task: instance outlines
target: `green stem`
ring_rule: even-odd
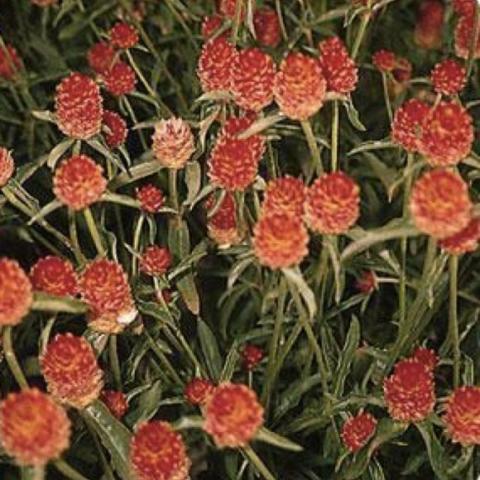
[[[109,358],[114,380],[117,389],[120,391],[122,390],[122,385],[121,372],[118,354],[117,343],[117,335],[111,335],[109,339]]]
[[[338,167],[338,157],[339,123],[339,110],[338,101],[334,100],[332,103],[333,109],[332,125],[331,134],[331,167],[332,173],[336,171]]]
[[[352,50],[351,57],[355,60],[359,52],[360,47],[364,38],[368,24],[370,20],[371,12],[366,12],[362,17],[361,22]]]
[[[59,472],[63,474],[67,479],[72,480],[89,480],[88,478],[84,476],[74,469],[68,464],[63,460],[59,459],[61,460],[54,461],[53,464]]]
[[[68,210],[69,230],[70,240],[72,245],[72,249],[76,260],[79,265],[83,265],[85,262],[85,258],[82,253],[79,243],[76,223],[75,212],[69,208]]]
[[[460,367],[461,355],[458,322],[458,257],[455,255],[451,255],[449,259],[449,276],[450,274],[449,289],[450,294],[449,303],[449,329],[448,334],[453,350],[453,380],[454,388],[459,387],[460,377]]]
[[[242,450],[252,466],[256,469],[259,474],[263,476],[264,479],[269,480],[276,480],[272,473],[271,473],[263,462],[250,446],[245,446]]]
[[[165,355],[161,350],[156,344],[154,340],[147,331],[146,335],[148,339],[151,350],[153,351],[160,361],[164,367],[168,372],[173,380],[179,385],[183,385],[184,383],[175,370]]]
[[[281,0],[276,0],[275,2],[276,10],[279,22],[282,35],[284,41],[288,40],[288,33],[287,33],[284,21],[283,16],[281,5]]]
[[[384,97],[388,115],[390,125],[391,123],[392,125],[393,117],[393,113],[391,104],[390,97],[388,90],[388,81],[386,73],[382,72],[382,78]]]
[[[132,247],[135,252],[139,252],[141,236],[142,229],[144,222],[145,218],[145,214],[142,212],[138,218],[134,232],[133,243]],[[132,276],[135,276],[137,273],[137,264],[138,266],[137,258],[134,254],[132,257]]]
[[[177,169],[169,169],[168,173],[169,189],[170,204],[173,209],[179,212],[179,204],[177,186]]]
[[[232,42],[234,45],[237,43],[240,26],[241,23],[244,4],[244,0],[236,0],[236,5],[232,31]]]
[[[84,217],[86,221],[88,229],[90,232],[93,241],[97,251],[100,256],[105,256],[106,253],[102,242],[101,237],[91,211],[88,207],[83,210]]]
[[[13,348],[12,339],[12,327],[8,326],[4,328],[3,337],[3,349],[6,361],[8,365],[10,370],[19,386],[23,389],[27,389],[29,386],[18,361],[15,352]]]
[[[318,166],[319,171],[321,172],[323,171],[323,167],[321,162],[320,153],[316,140],[315,135],[314,135],[310,121],[308,119],[301,121],[301,125],[305,135],[307,142],[309,148],[315,165]]]
[[[480,30],[480,6],[478,2],[475,2],[474,21],[474,27],[470,45],[469,47],[469,51],[467,63],[467,79],[469,78],[473,69],[476,54],[477,46]]]

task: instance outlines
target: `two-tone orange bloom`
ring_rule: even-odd
[[[372,437],[375,432],[377,421],[371,414],[364,412],[365,413],[360,413],[353,417],[351,417],[343,424],[341,437],[344,444],[350,452],[355,452],[362,448],[368,441]]]
[[[56,256],[47,256],[39,259],[30,270],[30,277],[32,284],[34,290],[57,296],[75,296],[78,291],[78,280],[73,265],[68,261]]]
[[[419,150],[419,140],[423,125],[428,114],[429,114],[430,108],[427,104],[417,99],[411,99],[407,101],[396,111],[392,125],[392,140],[397,144],[401,146],[408,152],[415,152]]]
[[[466,81],[466,70],[458,61],[451,59],[446,59],[436,64],[431,73],[431,80],[434,90],[438,93],[446,95],[452,95],[458,93],[464,88]]]
[[[121,419],[127,413],[128,409],[128,403],[126,395],[123,392],[115,390],[103,390],[101,394],[100,398],[108,409],[117,419]]]
[[[236,206],[234,197],[231,192],[226,192],[223,199],[221,200],[221,204],[216,207],[215,211],[212,215],[208,215],[216,205],[216,200],[213,194],[208,197],[204,204],[207,214],[207,228],[209,237],[219,245],[222,246],[237,244],[242,238],[242,234],[239,230],[236,213]]]
[[[109,110],[105,110],[103,116],[103,126],[105,131],[104,134],[106,142],[109,147],[113,149],[117,148],[124,144],[127,137],[128,131],[126,122],[118,113]]]
[[[268,182],[262,206],[262,210],[264,214],[275,213],[284,213],[295,216],[302,217],[304,213],[304,206],[307,188],[301,179],[287,175],[286,176],[275,179]]]
[[[158,212],[163,206],[165,201],[164,196],[162,192],[159,188],[152,184],[146,184],[136,189],[136,198],[140,203],[140,208],[146,212],[154,214]]]
[[[204,405],[209,399],[213,392],[215,388],[214,384],[209,380],[202,378],[196,377],[191,380],[186,386],[184,391],[184,395],[186,399],[190,404],[195,405]]]
[[[277,12],[273,9],[267,6],[256,9],[253,16],[253,23],[257,41],[262,45],[274,48],[281,42],[281,34],[280,23]]]
[[[172,256],[168,248],[155,245],[151,245],[145,249],[140,258],[140,270],[144,273],[151,276],[160,276],[166,273],[172,264]]]
[[[15,168],[14,161],[10,151],[3,147],[0,147],[0,188],[6,185],[12,176]]]
[[[476,217],[471,219],[467,226],[455,234],[439,241],[439,247],[451,255],[462,255],[462,254],[475,251],[478,247],[480,239],[480,218]]]

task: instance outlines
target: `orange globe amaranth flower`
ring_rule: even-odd
[[[435,167],[442,167],[454,165],[458,163],[466,157],[471,151],[474,139],[473,119],[464,107],[454,102],[440,102],[437,106],[432,109],[426,117],[419,141],[419,151],[425,158],[429,164]]]
[[[208,234],[211,239],[221,246],[236,244],[242,239],[242,234],[239,230],[237,222],[236,211],[236,206],[234,197],[230,192],[226,192],[224,197],[219,206],[217,206],[216,211],[208,218],[207,225]],[[204,205],[207,213],[216,207],[216,200],[214,195],[212,194],[207,199]]]
[[[28,314],[33,301],[32,286],[28,277],[16,261],[4,257],[0,259],[0,326],[11,326],[19,324],[23,318]]]
[[[184,391],[184,395],[186,399],[190,404],[195,405],[204,405],[209,399],[214,391],[215,387],[212,382],[206,379],[196,377],[192,379],[186,386]]]
[[[453,0],[452,4],[454,10],[458,15],[463,16],[468,16],[472,15],[473,16],[475,9],[475,0]]]
[[[120,264],[106,259],[98,259],[88,264],[80,277],[79,286],[82,298],[90,308],[90,326],[98,331],[108,333],[118,333],[134,320],[137,314],[127,275]]]
[[[426,173],[414,184],[410,200],[410,210],[415,224],[420,231],[441,240],[456,234],[466,227],[471,219],[472,204],[468,192],[468,186],[458,174],[448,170],[434,170]]]
[[[444,20],[445,6],[440,0],[424,0],[419,7],[414,33],[414,41],[419,47],[427,49],[437,49],[441,47],[442,43],[442,33]]]
[[[166,273],[172,264],[172,257],[168,248],[155,245],[153,245],[146,248],[140,258],[140,270],[144,273],[151,276],[160,276]]]
[[[239,139],[238,135],[247,129],[254,122],[252,117],[245,116],[240,118],[232,117],[227,120],[218,137],[208,161],[208,175],[213,184],[228,191],[243,191],[254,181],[258,171],[258,165],[264,151],[265,145],[265,140],[263,136],[257,134],[244,139]]]
[[[158,213],[164,204],[165,199],[163,194],[161,190],[152,184],[147,184],[136,189],[136,198],[140,203],[141,209],[149,213]]]
[[[253,21],[254,29],[257,41],[262,45],[274,48],[281,42],[281,33],[280,24],[277,12],[273,9],[268,7],[263,7],[255,10],[253,17]]]
[[[240,354],[242,361],[242,366],[245,370],[250,371],[254,370],[257,365],[261,362],[265,355],[264,350],[252,344],[248,344],[241,350]]]
[[[430,111],[430,107],[425,103],[417,99],[411,99],[406,102],[396,111],[392,125],[392,140],[397,144],[401,146],[408,152],[417,152],[419,149],[419,139],[424,122]]]
[[[98,365],[94,350],[85,338],[76,336],[70,333],[56,335],[47,346],[45,351],[40,358],[41,371],[46,380],[48,392],[60,402],[79,409],[85,408],[98,398],[103,388],[103,374]]]
[[[226,17],[234,20],[236,13],[237,3],[242,0],[220,0],[219,7],[220,12]],[[245,5],[243,2],[241,6],[240,18],[243,20],[245,13]]]
[[[62,162],[55,172],[53,180],[53,191],[58,200],[63,204],[76,211],[81,210],[100,200],[107,187],[107,181],[103,175],[103,168],[86,155],[75,155]]]
[[[396,65],[396,57],[393,52],[388,50],[383,49],[376,52],[372,57],[372,63],[379,71],[384,72],[392,72]]]
[[[273,101],[273,85],[276,68],[272,58],[258,48],[250,47],[239,52],[233,65],[231,90],[233,94],[235,102],[244,109],[259,112]]]
[[[223,383],[218,386],[213,393],[206,406],[205,415],[204,430],[212,436],[217,446],[221,448],[228,447],[234,448],[245,447],[254,437],[259,429],[263,424],[264,420],[263,416],[264,410],[259,402],[255,391],[246,386],[241,384]]]
[[[438,93],[446,95],[452,95],[458,93],[464,88],[466,81],[466,69],[458,62],[452,59],[448,59],[441,62],[437,63],[431,73],[431,80],[434,90]]]
[[[469,59],[470,46],[473,41],[475,28],[474,27],[474,15],[469,16],[465,15],[460,18],[456,26],[454,35],[455,41],[455,52],[458,57],[465,59]],[[473,51],[473,58],[476,59],[480,58],[480,35]]]
[[[320,110],[324,102],[327,87],[327,83],[323,75],[319,61],[317,59],[298,52],[290,52],[280,65],[280,68],[275,77],[274,86],[274,97],[282,113],[288,117],[295,120],[306,120]]]
[[[400,361],[395,365],[393,374],[384,380],[384,395],[387,408],[391,417],[395,420],[403,422],[416,422],[424,420],[433,410],[435,402],[434,382],[432,372],[425,365],[414,359],[405,359]]]
[[[280,212],[278,213],[271,213],[262,216],[254,228],[253,249],[256,256],[261,264],[273,269],[286,268],[298,265],[308,253],[308,246],[309,238],[307,230],[300,217],[295,217],[285,213]]]
[[[137,30],[132,26],[124,22],[117,22],[111,29],[109,33],[110,41],[112,45],[116,48],[121,49],[128,49],[133,47],[137,44],[139,40],[139,36]]]
[[[429,371],[433,371],[437,365],[439,360],[438,356],[434,350],[424,347],[418,347],[414,352],[412,356],[413,359],[419,362],[426,367]]]
[[[349,176],[342,172],[336,172],[328,174],[324,174],[315,181],[309,189],[307,193],[307,197],[305,205],[306,221],[310,228],[315,231],[324,234],[341,234],[346,232],[349,228],[355,224],[359,216],[360,190],[358,186]]]
[[[112,414],[118,419],[122,419],[128,410],[128,403],[126,395],[123,392],[114,390],[103,390],[101,394],[100,398],[105,405]]]
[[[276,213],[284,213],[295,216],[302,217],[304,213],[304,205],[306,197],[306,187],[302,180],[298,178],[287,175],[286,176],[275,179],[268,182],[262,207],[263,214]]]
[[[350,452],[355,452],[361,449],[375,433],[377,421],[370,413],[361,413],[348,419],[344,424],[342,428],[341,438],[344,444]]]
[[[204,45],[198,63],[197,74],[199,78],[202,90],[205,92],[216,91],[229,91],[232,84],[232,78],[233,66],[236,60],[238,53],[235,47],[228,40],[225,36],[221,36],[208,41]]]
[[[212,36],[222,27],[223,23],[223,17],[217,14],[212,15],[204,17],[202,23],[201,30],[202,36],[204,40],[208,40]],[[229,35],[226,31],[224,35]]]
[[[378,289],[378,281],[374,271],[366,271],[362,273],[361,277],[355,282],[355,286],[357,290],[364,294],[371,294],[374,290]]]
[[[439,243],[439,247],[451,255],[461,255],[465,253],[472,252],[478,248],[478,244],[480,240],[480,218],[472,218],[466,227],[461,230],[457,233],[453,235],[443,239]]]
[[[115,96],[119,96],[126,95],[133,92],[136,86],[137,80],[135,72],[131,66],[122,61],[117,61],[110,69],[104,72],[102,76],[105,87],[108,92]]]
[[[141,424],[133,436],[130,445],[130,464],[134,480],[187,480],[189,477],[189,470],[191,463],[188,457],[185,445],[180,434],[174,431],[171,425],[166,422],[160,421],[153,421]]]
[[[0,78],[7,80],[11,80],[16,77],[19,72],[23,66],[22,62],[15,48],[11,45],[8,44],[4,46],[0,46]]]
[[[75,296],[78,291],[78,284],[77,277],[73,265],[68,261],[56,256],[47,256],[39,259],[30,270],[30,278],[34,290],[57,296]]]
[[[56,404],[50,396],[36,389],[32,388],[16,393],[10,393],[0,404],[0,442],[6,453],[14,458],[18,464],[39,467],[46,465],[50,461],[58,458],[68,447],[70,442],[71,424],[66,413],[63,408]]]
[[[115,51],[113,47],[108,43],[102,41],[96,43],[88,50],[87,55],[87,60],[90,67],[94,72],[98,74],[102,74],[108,71],[113,65],[115,61]]]
[[[447,403],[445,415],[443,417],[447,432],[451,438],[453,442],[459,443],[463,446],[480,445],[480,387],[476,386],[464,386],[454,390]]]
[[[108,146],[113,149],[117,148],[124,144],[127,137],[128,131],[126,122],[118,113],[109,110],[105,110],[103,116],[103,124],[105,132],[104,133],[105,139]]]
[[[13,158],[10,152],[5,147],[0,147],[0,188],[6,185],[12,176],[14,171],[14,167],[15,167]]]
[[[344,94],[348,94],[355,90],[358,80],[358,69],[349,54],[342,40],[338,37],[334,36],[327,39],[319,43],[320,57],[320,62],[322,70],[327,82],[327,90],[337,93]]]
[[[153,142],[152,149],[155,157],[164,167],[175,169],[180,169],[184,167],[187,162],[191,157],[195,150],[195,140],[191,129],[187,122],[180,118],[171,118],[167,120],[162,120],[155,125],[155,131],[152,137]]]
[[[103,110],[103,103],[99,88],[95,81],[85,75],[78,73],[72,73],[61,81],[56,88],[55,103],[55,110],[58,128],[66,135],[75,139],[86,140],[99,133],[101,129]]]

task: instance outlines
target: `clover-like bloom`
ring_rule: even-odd
[[[425,119],[429,113],[430,107],[425,103],[417,99],[411,99],[407,101],[396,111],[392,125],[392,140],[397,144],[401,146],[408,152],[412,153],[419,150],[419,139]]]
[[[428,370],[432,371],[436,368],[439,359],[438,356],[434,350],[424,347],[419,347],[413,352],[412,358],[416,360],[425,366]]]
[[[212,215],[208,217],[207,224],[207,228],[209,237],[220,246],[236,244],[240,241],[242,236],[238,226],[236,214],[236,206],[234,196],[229,192],[226,193],[220,204]],[[216,206],[216,200],[213,194],[207,198],[204,204],[207,214]]]
[[[455,29],[454,40],[455,38],[455,52],[458,57],[465,59],[469,58],[470,47],[473,41],[475,28],[474,27],[474,15],[465,15],[459,19]],[[480,35],[473,51],[473,58],[476,59],[480,58]]]
[[[30,278],[34,290],[57,296],[75,296],[78,291],[78,280],[72,263],[59,257],[53,256],[46,256],[39,259],[33,266],[30,271]]]
[[[6,185],[12,176],[14,171],[15,166],[13,158],[9,150],[3,147],[0,147],[0,188]]]
[[[137,30],[132,26],[127,23],[123,22],[117,22],[110,30],[109,35],[111,44],[115,47],[121,49],[128,49],[133,47],[137,44],[139,40],[139,36]]]
[[[226,18],[234,19],[236,14],[237,5],[240,0],[220,0],[219,5],[219,10]],[[240,15],[242,20],[245,13],[245,7],[244,3],[240,6],[241,10]]]
[[[446,59],[436,64],[431,73],[431,81],[434,89],[437,93],[441,93],[445,95],[452,95],[458,93],[464,88],[466,81],[466,70],[458,61],[451,59]]]
[[[127,413],[128,409],[128,403],[126,395],[123,392],[115,390],[103,390],[101,394],[100,398],[109,410],[117,419],[121,419]]]
[[[480,218],[476,217],[471,219],[467,226],[454,235],[445,238],[439,241],[439,247],[451,255],[461,255],[465,253],[472,252],[478,248],[478,244],[480,240]]]
[[[186,399],[190,404],[195,405],[204,405],[208,400],[212,394],[215,388],[214,384],[209,380],[202,378],[197,377],[188,382],[184,391],[184,395]]]
[[[128,131],[126,122],[118,113],[109,110],[105,110],[103,116],[103,122],[104,130],[107,129],[104,133],[105,139],[108,146],[113,149],[117,148],[124,144],[127,137]]]
[[[364,412],[350,418],[343,424],[341,437],[344,444],[350,452],[355,452],[361,449],[365,445],[375,432],[377,421],[371,414]]]
[[[111,66],[112,67],[104,72],[103,73],[102,77],[106,90],[114,96],[119,96],[126,95],[133,92],[135,90],[137,79],[135,72],[130,65],[122,61],[118,61]]]
[[[471,15],[473,16],[475,9],[475,0],[453,0],[452,5],[456,13],[461,16],[467,16]]]
[[[158,213],[164,204],[165,200],[162,192],[159,188],[152,184],[146,184],[136,189],[136,197],[140,204],[142,210],[149,213]]]
[[[211,36],[221,28],[223,24],[223,17],[217,14],[212,15],[204,17],[202,23],[201,30],[202,36],[204,40],[208,40]]]
[[[109,43],[101,41],[96,43],[88,50],[87,55],[87,60],[90,67],[94,72],[98,74],[102,74],[106,72],[113,66],[115,59],[115,50]]]
[[[277,12],[273,9],[267,6],[256,9],[253,16],[253,23],[257,41],[262,45],[274,48],[281,42],[281,33],[280,24]]]
[[[295,216],[303,217],[304,211],[304,205],[306,197],[306,187],[302,180],[298,178],[287,175],[286,176],[277,178],[268,182],[262,207],[263,214],[276,213],[284,213]]]
[[[384,72],[392,72],[396,65],[396,56],[392,51],[383,49],[374,53],[372,57],[372,61],[374,65],[379,71]]]
[[[168,248],[155,245],[151,245],[145,249],[140,258],[140,270],[144,273],[151,276],[160,276],[166,273],[172,264],[172,256]]]
[[[251,344],[246,344],[240,352],[240,356],[242,360],[242,366],[245,370],[250,371],[254,370],[257,365],[261,362],[265,355],[265,353],[263,349],[255,345]]]

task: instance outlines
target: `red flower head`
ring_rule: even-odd
[[[251,389],[245,385],[228,383],[223,383],[216,388],[206,406],[204,430],[212,436],[217,446],[221,448],[226,447],[236,448],[239,447],[245,447],[254,437],[258,430],[263,424],[263,408],[259,402],[256,393]]]
[[[433,410],[435,403],[435,397],[433,376],[431,371],[425,365],[414,359],[406,359],[398,362],[395,366],[393,374],[384,381],[384,392],[385,400],[390,416],[395,420],[403,422],[416,422],[424,420]]]
[[[198,378],[194,378],[186,385],[184,393],[185,397],[190,404],[195,405],[204,405],[208,400],[214,391],[215,387],[208,379]]]
[[[10,152],[5,147],[0,147],[0,188],[6,185],[12,176],[14,171],[14,167],[15,167],[13,158]]]
[[[91,78],[79,73],[72,73],[61,81],[56,88],[55,103],[56,116],[58,128],[66,135],[76,139],[85,140],[99,133],[101,128],[103,112],[102,99],[98,85]]]
[[[357,220],[359,216],[359,211],[360,197],[358,185],[348,176],[342,172],[334,172],[336,173],[325,174],[318,178],[308,190],[305,207],[306,215],[306,221],[311,229],[323,234],[341,234],[346,232]]]
[[[363,272],[361,277],[356,281],[355,285],[358,291],[364,294],[370,294],[378,288],[378,283],[377,278],[374,272],[372,270]]]
[[[162,247],[155,245],[153,245],[146,248],[140,259],[140,270],[144,273],[151,276],[160,276],[166,273],[170,267],[172,262],[172,257],[170,252],[167,247]]]
[[[32,284],[34,290],[57,296],[75,296],[78,290],[77,277],[72,264],[68,261],[56,256],[47,256],[39,259],[30,271],[30,277]]]
[[[60,202],[74,210],[81,210],[100,200],[101,197],[106,190],[107,182],[103,175],[103,168],[86,155],[74,155],[68,159],[64,160],[56,170],[54,175],[53,184],[53,189],[54,193]]]
[[[247,344],[240,352],[242,360],[242,365],[244,369],[248,371],[252,371],[263,359],[265,354],[263,349],[252,344]]]
[[[472,204],[469,197],[467,185],[459,175],[449,170],[434,170],[424,174],[414,185],[410,200],[410,210],[415,224],[420,231],[439,239],[445,239],[459,232],[469,224],[471,217]]]
[[[101,399],[108,409],[117,419],[121,419],[128,411],[128,403],[126,395],[123,392],[114,390],[103,390],[101,394]]]
[[[207,40],[222,27],[223,23],[223,19],[220,15],[216,14],[215,15],[207,16],[203,18],[201,30],[202,36],[205,40]]]
[[[226,18],[235,19],[237,4],[239,0],[220,0],[219,10]],[[245,15],[245,7],[243,4],[241,7],[241,19],[243,19]]]
[[[466,70],[461,64],[454,60],[448,59],[436,64],[431,74],[431,80],[434,90],[438,93],[446,95],[452,95],[458,93],[464,88],[466,81]]]
[[[89,263],[83,272],[79,282],[80,291],[83,299],[89,306],[91,311],[90,320],[90,326],[101,332],[110,333],[117,333],[123,330],[124,326],[130,324],[135,318],[137,313],[133,300],[127,276],[120,264],[106,259],[100,259]]]
[[[327,82],[327,89],[333,92],[343,94],[351,93],[356,87],[358,80],[358,69],[350,56],[344,44],[340,38],[335,36],[327,39],[319,43],[319,49],[321,54],[320,59],[322,70]]]
[[[474,15],[464,15],[458,21],[455,31],[455,51],[457,56],[464,59],[468,59],[469,57],[470,46],[473,40],[474,30]],[[473,54],[474,52],[473,58],[476,59],[480,58],[480,37],[479,35]]]
[[[429,49],[436,49],[441,47],[442,43],[442,33],[444,18],[445,6],[440,0],[424,0],[419,7],[417,19],[414,34],[414,40],[416,44],[422,48]]]
[[[443,418],[447,431],[453,442],[459,443],[463,446],[480,445],[480,387],[476,386],[464,386],[454,390],[448,401],[445,414]]]
[[[243,50],[239,52],[233,65],[231,90],[234,96],[235,102],[244,109],[258,112],[270,104],[273,100],[273,84],[276,70],[275,65],[271,57],[257,48],[252,47]]]
[[[439,360],[438,356],[434,350],[424,347],[418,347],[414,352],[412,358],[420,363],[425,366],[428,370],[433,372],[437,365]]]
[[[344,424],[342,430],[341,437],[344,444],[350,452],[355,452],[362,448],[374,434],[376,427],[377,421],[370,413],[361,413],[348,419]]]
[[[208,218],[207,225],[208,233],[210,238],[220,245],[230,245],[238,243],[241,239],[241,233],[238,228],[236,216],[236,208],[234,196],[227,191],[221,203],[213,215]],[[213,194],[209,196],[204,205],[207,213],[215,207],[216,203],[215,197]]]
[[[258,171],[258,164],[263,154],[265,143],[264,137],[260,135],[253,135],[245,139],[240,139],[236,137],[247,129],[253,122],[253,118],[245,116],[240,118],[232,117],[226,121],[218,137],[215,145],[208,161],[208,174],[212,182],[217,186],[230,191],[235,190],[244,191],[254,180]]]
[[[478,242],[480,241],[480,218],[472,218],[466,227],[457,233],[442,240],[439,243],[440,248],[451,255],[461,255],[465,253],[472,252],[476,250],[478,246]]]
[[[132,26],[126,23],[122,22],[117,22],[111,29],[109,33],[110,39],[111,44],[116,48],[121,49],[128,49],[134,47],[138,43],[139,39],[138,33],[136,29]]]
[[[164,196],[161,190],[152,184],[147,184],[136,189],[136,198],[140,203],[141,209],[149,213],[158,213],[164,204]]]
[[[309,238],[307,230],[300,217],[296,217],[282,212],[277,213],[271,213],[262,216],[254,228],[253,249],[256,256],[261,264],[274,269],[291,267],[299,264],[308,253],[308,244]]]
[[[98,398],[103,387],[103,374],[98,365],[96,357],[92,347],[85,338],[75,336],[70,333],[57,335],[48,345],[40,360],[42,373],[47,383],[47,388],[50,394],[59,401],[68,405],[81,409],[86,407]]]
[[[57,0],[31,0],[32,4],[42,7],[45,7],[53,5],[57,3]]]
[[[203,92],[207,92],[220,90],[225,91],[229,91],[232,83],[232,69],[237,57],[238,53],[235,47],[224,36],[220,36],[205,43],[202,49],[198,64],[197,72]]]
[[[113,149],[120,147],[125,141],[127,137],[128,131],[126,121],[117,113],[113,111],[105,110],[103,116],[103,125],[109,130],[104,133],[106,142],[109,147]]]
[[[15,48],[8,44],[4,47],[0,45],[0,78],[7,80],[11,80],[17,75],[18,71],[22,69],[22,62]]]
[[[395,54],[391,51],[382,49],[376,52],[372,57],[372,61],[375,67],[382,72],[392,72],[396,65],[396,58]]]
[[[103,72],[103,82],[108,92],[115,96],[120,96],[132,93],[135,89],[137,80],[135,72],[128,64],[122,61],[117,61],[108,71]]]
[[[102,74],[106,72],[111,68],[114,63],[115,59],[115,51],[111,45],[107,43],[102,41],[94,44],[88,51],[87,56],[87,60],[90,67],[94,72],[98,74]]]
[[[6,258],[0,258],[0,326],[17,325],[27,314],[33,301],[32,286],[28,277],[16,261]]]
[[[262,209],[264,214],[277,213],[284,213],[302,218],[304,211],[304,205],[306,197],[306,189],[305,185],[301,179],[287,175],[276,179],[269,182],[266,189]]]
[[[29,389],[16,393],[10,393],[0,404],[0,441],[6,453],[14,458],[19,465],[43,466],[51,460],[56,459],[68,448],[70,441],[70,432],[71,424],[64,410],[59,406],[46,394],[36,389]]]
[[[421,129],[430,110],[429,106],[420,100],[412,99],[406,102],[396,111],[392,126],[392,140],[409,152],[416,152],[419,148],[419,140]]]
[[[453,0],[453,6],[454,10],[458,15],[463,16],[473,16],[475,9],[475,0]]]
[[[187,162],[191,157],[195,150],[195,140],[190,127],[187,122],[180,118],[169,118],[171,119],[159,121],[155,126],[155,131],[152,138],[153,142],[152,149],[156,159],[164,166],[168,168],[177,169],[183,168]]]
[[[257,41],[262,45],[274,48],[281,42],[281,34],[279,18],[275,10],[268,7],[263,7],[255,10],[253,17],[253,23]]]
[[[275,77],[274,86],[274,93],[275,99],[281,110],[287,117],[297,120],[306,120],[317,112],[323,105],[327,87],[327,83],[323,75],[319,61],[312,57],[296,52],[291,52],[281,63],[280,68]]]
[[[174,431],[169,423],[161,421],[153,421],[141,424],[132,438],[130,446],[130,463],[133,475],[136,480],[187,480],[189,476],[190,461],[187,455],[186,448],[180,434]]]

